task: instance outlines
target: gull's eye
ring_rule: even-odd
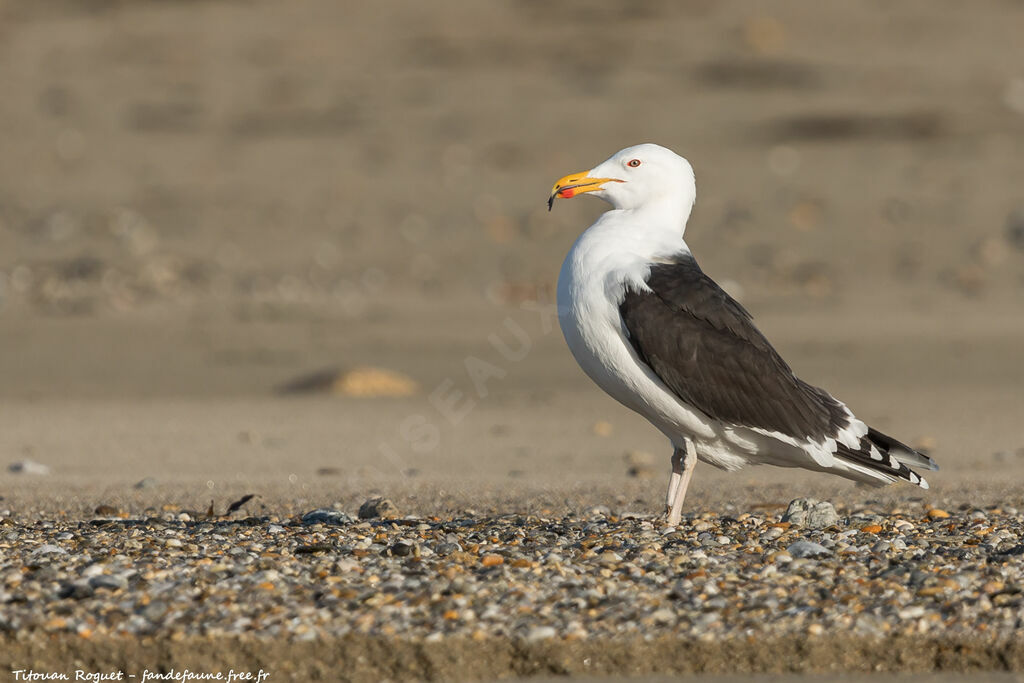
[[[641,161],[638,159],[633,159],[628,162],[627,166],[634,168],[638,167],[641,165]]]

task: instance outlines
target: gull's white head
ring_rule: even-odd
[[[610,203],[615,209],[636,210],[650,207],[679,213],[683,223],[687,219],[694,203],[696,190],[693,169],[688,161],[667,148],[654,144],[646,143],[623,149],[591,170],[566,176],[555,182],[549,201],[549,211],[556,198],[570,198],[587,192]]]

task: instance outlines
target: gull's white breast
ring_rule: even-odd
[[[646,252],[660,248],[666,256],[687,248],[681,237],[677,237],[674,244],[652,245],[634,233],[626,236],[622,235],[618,210],[606,213],[577,240],[564,261],[559,276],[557,294],[560,326],[570,350],[585,373],[606,392],[621,403],[647,418],[675,444],[682,447],[684,438],[716,440],[717,431],[707,418],[680,401],[635,354],[623,326],[619,310],[626,286],[644,288],[652,257],[637,253],[639,246]]]

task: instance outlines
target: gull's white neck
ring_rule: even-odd
[[[584,371],[607,392],[625,405],[644,413],[667,414],[664,407],[648,406],[636,386],[652,381],[638,369],[627,343],[623,343],[622,323],[619,307],[627,290],[643,291],[653,263],[689,251],[683,237],[689,206],[684,212],[678,205],[653,203],[634,209],[613,209],[603,214],[577,240],[568,253],[559,275],[557,293],[559,322],[569,348]]]
[[[580,242],[587,238],[587,242],[601,241],[603,247],[597,250],[605,253],[605,257],[615,261],[614,254],[622,254],[623,260],[632,262],[636,260],[655,261],[689,250],[683,238],[692,204],[668,200],[649,202],[638,208],[615,208],[602,214],[594,224],[581,235]]]

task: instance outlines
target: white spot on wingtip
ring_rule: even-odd
[[[918,484],[921,488],[925,489],[929,489],[930,487],[927,481],[927,480],[922,477],[921,477],[919,482]]]
[[[911,483],[915,484],[919,484],[922,480],[912,471],[908,473],[908,478]]]

